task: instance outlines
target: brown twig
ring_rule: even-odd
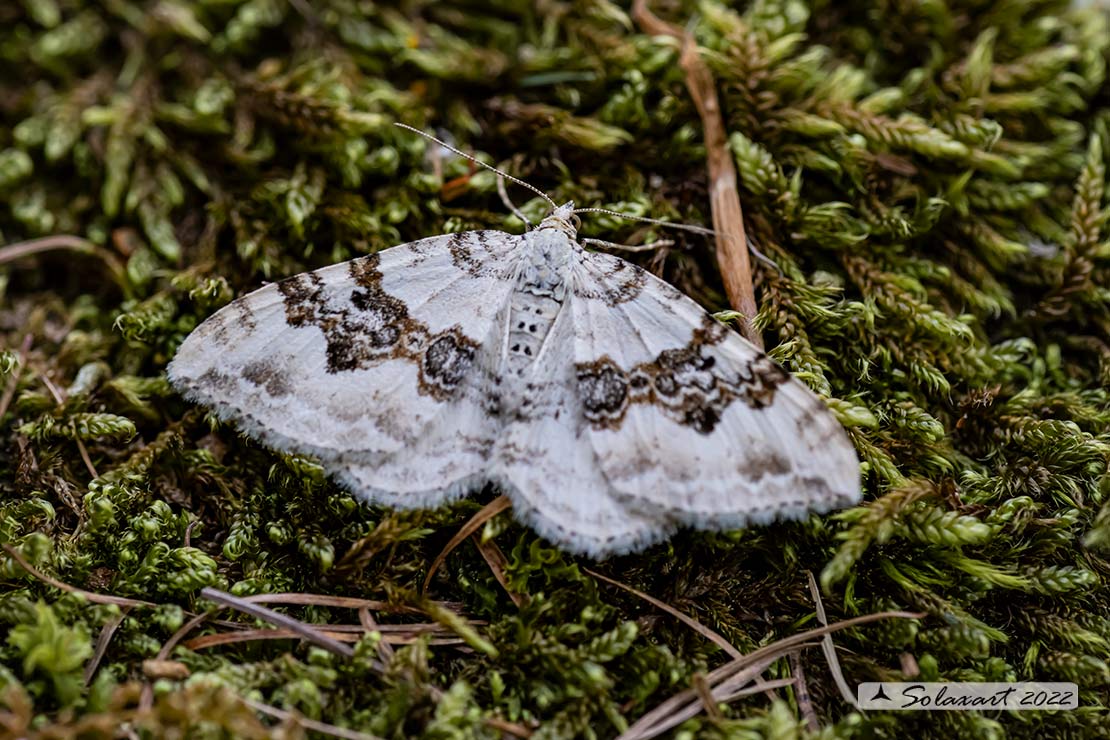
[[[684,693],[682,701],[678,701],[659,717],[652,717],[652,712],[644,716],[617,739],[620,740],[650,740],[695,716],[704,708],[704,700],[696,684]],[[760,686],[747,686],[781,656],[776,655],[767,657],[755,662],[719,684],[711,687],[709,679],[713,676],[702,677],[703,682],[710,687],[708,697],[710,701],[719,702],[731,700],[743,695],[761,690]],[[656,711],[666,707],[668,703],[664,703]]]
[[[532,730],[519,724],[498,718],[492,717],[487,717],[483,719],[483,724],[489,727],[514,736],[520,738],[526,739],[532,736]]]
[[[820,726],[807,685],[799,651],[795,651],[787,655],[793,680],[795,695],[799,710],[810,733],[819,732]]]
[[[791,686],[795,681],[791,678],[784,679],[776,679],[738,689],[724,694],[720,697],[720,701],[724,703],[728,703],[737,699],[757,693],[770,691],[774,689]]]
[[[490,519],[511,507],[511,501],[507,495],[501,495],[485,506],[467,521],[452,538],[430,565],[421,589],[422,593],[426,592],[434,575],[450,553],[468,537],[479,529]]]
[[[183,647],[194,651],[216,646],[257,641],[287,639],[299,639],[303,637],[301,632],[288,629],[249,629],[240,631],[221,633],[199,636],[183,643]],[[328,629],[317,632],[340,643],[356,643],[362,638],[362,634],[343,631],[335,631]],[[389,643],[404,645],[414,643],[420,636],[417,632],[407,635],[391,635],[383,634],[382,644]],[[433,646],[445,646],[465,644],[463,639],[455,637],[430,638],[429,644]]]
[[[708,717],[713,720],[718,720],[723,719],[723,715],[713,694],[711,688],[705,678],[705,675],[699,672],[694,674],[692,681],[693,687],[697,694],[703,709]]]
[[[193,528],[200,523],[200,519],[192,519],[187,526],[184,533],[183,544],[185,548],[191,547],[191,537]]]
[[[78,435],[76,423],[70,424],[74,434],[74,440],[79,451],[81,457],[86,467],[93,479],[98,478],[99,476],[93,464],[86,447]],[[65,403],[66,397],[65,393],[55,385],[45,373],[40,373],[39,377],[53,397],[57,405],[61,406]]]
[[[270,705],[258,702],[239,696],[238,698],[247,706],[256,711],[281,720],[299,725],[305,729],[346,740],[384,740],[378,736],[325,723],[307,718],[299,714],[286,711]]]
[[[163,645],[156,656],[156,660],[166,660],[177,645],[186,635],[211,616],[215,609],[211,609],[195,616],[179,628]],[[153,704],[153,687],[149,681],[144,683],[140,695],[139,708],[148,711]]]
[[[368,607],[359,607],[358,613],[360,624],[367,633],[377,632],[381,635],[381,630]],[[395,655],[393,648],[384,637],[379,640],[377,650],[382,661],[387,667]]]
[[[858,709],[857,698],[848,685],[842,671],[831,634],[826,634],[822,640],[822,651],[828,664],[830,672],[842,696],[847,703]],[[827,617],[816,579],[808,569],[806,573],[810,592],[815,604],[816,612],[819,623],[824,626],[828,624]]]
[[[415,606],[389,603],[384,601],[342,596],[334,596],[319,594],[288,592],[284,593],[268,593],[243,597],[245,601],[258,604],[285,604],[358,609],[364,607],[377,611],[401,613],[423,614],[422,610]],[[455,602],[435,602],[446,608],[454,608],[458,606]]]
[[[220,605],[232,608],[270,623],[278,627],[296,632],[301,638],[338,655],[349,658],[354,656],[353,649],[310,625],[247,600],[210,587],[204,587],[200,593],[202,597]],[[385,668],[379,665],[380,670]]]
[[[105,655],[112,638],[127,615],[130,607],[123,607],[118,615],[109,620],[103,627],[98,636],[93,655],[86,666],[83,677],[86,687],[90,684],[95,675],[100,663]]]
[[[495,578],[509,597],[518,608],[522,607],[526,600],[526,596],[515,591],[510,587],[505,572],[508,562],[503,553],[495,542],[482,542],[476,532],[472,539],[491,570]]]
[[[673,37],[682,41],[682,50],[679,63],[685,73],[686,85],[701,120],[707,155],[710,203],[717,247],[717,260],[727,296],[732,307],[744,316],[743,335],[759,348],[763,348],[762,337],[753,324],[757,311],[744,219],[737,187],[736,169],[728,146],[727,135],[712,73],[700,57],[692,34],[661,20],[650,11],[646,0],[635,0],[631,14],[640,27],[652,35]]]
[[[88,240],[71,235],[55,235],[11,244],[0,248],[0,265],[32,255],[60,249],[67,249],[82,254],[96,256],[106,264],[115,280],[122,285],[125,272],[124,266],[112,253]]]
[[[25,570],[39,580],[62,591],[80,595],[90,602],[100,604],[113,604],[128,607],[139,606],[154,607],[159,605],[151,602],[95,593],[72,586],[43,573],[30,564],[16,548],[6,543],[0,543],[0,547]]]
[[[713,696],[720,697],[732,695],[760,674],[773,662],[811,640],[833,632],[888,618],[922,618],[925,614],[897,611],[887,611],[853,618],[786,637],[721,666],[709,673],[705,678],[713,688]],[[690,688],[677,694],[643,716],[632,726],[619,736],[618,740],[650,740],[698,713],[700,704],[696,689]]]
[[[581,568],[585,573],[624,590],[651,604],[682,622],[698,633],[718,646],[732,658],[738,660],[743,658],[743,654],[721,635],[689,616],[669,605],[651,596],[628,585],[586,568]]]
[[[389,636],[398,635],[400,640],[411,636],[440,633],[445,634],[453,634],[452,630],[438,623],[431,622],[427,623],[377,624],[376,629],[385,635]],[[366,626],[361,624],[328,624],[319,626],[329,632],[342,633],[349,633],[355,635],[357,639],[366,633]],[[241,623],[226,623],[215,621],[214,622],[233,630],[244,631],[253,629]],[[463,620],[471,626],[485,626],[489,623],[484,620]]]
[[[202,623],[208,619],[215,610],[213,609],[197,615],[190,620],[181,627],[165,642],[157,655],[158,660],[167,660],[174,647],[190,632]]]
[[[92,478],[95,479],[99,477],[97,470],[94,465],[86,447],[84,443],[77,435],[77,429],[75,421],[72,425],[74,431],[76,444],[81,458]]]

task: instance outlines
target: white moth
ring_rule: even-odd
[[[596,557],[635,551],[662,540],[681,526],[721,530],[850,505],[860,498],[859,465],[851,442],[833,415],[814,394],[746,340],[717,322],[692,300],[637,266],[609,254],[588,252],[578,243],[572,202],[554,209],[539,227],[522,235],[480,230],[432,237],[270,284],[225,306],[185,339],[167,373],[181,393],[276,449],[314,455],[341,484],[368,502],[400,508],[434,508],[492,483],[510,496],[517,517],[564,550]]]

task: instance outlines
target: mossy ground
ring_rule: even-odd
[[[1110,108],[1105,79],[1110,37],[1107,13],[1043,0],[758,0],[731,10],[718,3],[661,3],[656,12],[693,29],[718,83],[751,238],[774,265],[755,260],[760,325],[775,358],[823,395],[848,427],[865,467],[866,505],[839,515],[721,535],[684,534],[643,554],[590,565],[560,554],[501,514],[487,531],[506,557],[499,569],[524,605],[513,604],[477,548],[467,542],[446,560],[424,600],[418,590],[430,562],[482,501],[418,515],[366,508],[327,481],[310,460],[271,453],[185,403],[166,385],[163,368],[186,333],[231,297],[267,281],[431,234],[476,227],[521,229],[498,201],[494,178],[390,125],[395,120],[441,131],[562,200],[696,224],[710,223],[701,132],[671,42],[642,35],[624,7],[603,0],[376,4],[354,0],[9,0],[0,10],[0,245],[0,386],[0,538],[41,571],[89,591],[157,602],[156,608],[95,604],[34,579],[8,554],[0,555],[0,735],[22,736],[28,723],[53,736],[112,737],[125,717],[150,736],[297,736],[298,726],[264,721],[231,693],[383,737],[498,737],[500,720],[539,737],[612,736],[728,656],[685,624],[583,571],[584,565],[642,590],[699,620],[744,652],[816,625],[806,571],[819,575],[830,620],[895,608],[926,612],[920,620],[887,620],[836,635],[848,682],[913,675],[950,680],[1068,679],[1082,686],[1081,711],[1003,716],[966,713],[856,714],[840,697],[818,649],[801,654],[821,737],[1093,737],[1110,735],[1110,582],[1107,456],[1110,439],[1110,247],[1105,240],[1105,160]],[[386,676],[374,670],[379,644],[366,636],[351,660],[288,639],[174,649],[169,667],[147,663],[185,621],[213,606],[197,595],[207,585],[235,593],[302,592],[376,598],[417,612],[374,612],[379,624],[432,623],[440,630],[397,646]],[[682,737],[786,738],[807,734],[796,692],[778,688],[774,702],[761,692],[682,725]],[[727,308],[708,240],[678,231],[675,244],[638,260],[714,311]],[[660,236],[659,230],[604,217],[587,219],[583,234],[625,243]],[[358,625],[357,611],[316,605],[276,607],[306,622]],[[220,610],[185,639],[263,623]],[[100,636],[111,637],[88,685],[84,678]],[[790,675],[784,658],[765,677]]]

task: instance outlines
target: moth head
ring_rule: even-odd
[[[564,232],[572,241],[576,238],[578,229],[582,223],[575,213],[574,202],[570,201],[555,208],[540,224],[538,229],[552,229]]]

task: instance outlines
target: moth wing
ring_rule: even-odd
[[[347,488],[360,494],[372,502],[403,509],[430,508],[464,496],[490,482],[491,457],[502,426],[492,399],[501,358],[501,338],[506,334],[507,304],[494,319],[486,341],[477,349],[472,367],[460,381],[458,389],[451,398],[445,400],[436,418],[411,442],[368,462],[363,458],[351,457],[325,462],[326,469]]]
[[[188,399],[213,408],[219,417],[236,422],[245,432],[279,449],[316,455],[327,464],[341,461],[370,463],[415,444],[432,421],[449,409],[477,404],[469,374],[481,371],[481,350],[490,340],[498,313],[512,290],[512,258],[518,237],[493,230],[434,236],[268,285],[223,307],[186,338],[168,369],[169,379]]]
[[[583,261],[570,299],[575,332],[576,390],[584,409],[585,434],[612,489],[634,502],[698,528],[728,529],[850,505],[861,497],[858,460],[846,432],[821,400],[754,346],[716,321],[691,299],[645,271],[611,255],[589,253]]]
[[[513,501],[514,514],[540,535],[567,551],[596,558],[638,550],[664,539],[678,528],[678,523],[666,513],[642,511],[613,489],[600,467],[594,449],[582,435],[582,412],[575,389],[574,326],[570,312],[564,309],[557,316],[530,373],[519,417],[509,421],[499,436],[493,477]]]

